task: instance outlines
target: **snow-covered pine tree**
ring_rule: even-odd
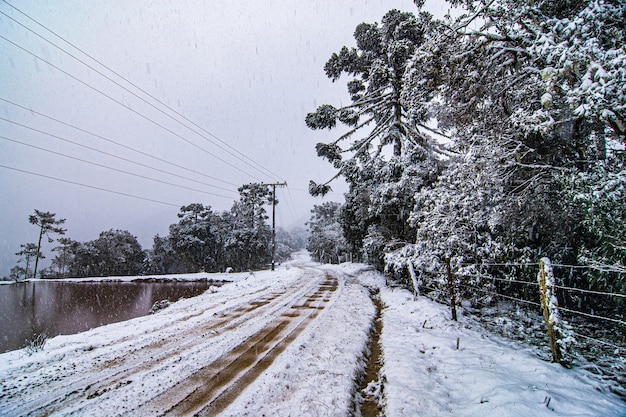
[[[35,252],[35,262],[33,276],[36,278],[38,267],[38,262],[41,257],[41,247],[42,239],[44,235],[47,237],[49,242],[54,241],[50,236],[51,233],[62,235],[67,231],[60,226],[65,223],[65,219],[56,219],[56,213],[44,212],[35,209],[35,215],[30,215],[28,219],[29,223],[39,226],[39,235],[36,254]]]
[[[572,1],[542,1],[530,3],[503,0],[499,1],[455,1],[468,7],[468,14],[442,25],[448,28],[418,48],[406,74],[404,100],[419,109],[433,87],[437,90],[430,108],[439,125],[452,139],[450,147],[461,156],[450,160],[450,172],[441,176],[441,182],[420,196],[412,216],[416,221],[419,249],[409,244],[389,258],[392,267],[405,265],[402,260],[427,257],[432,249],[437,249],[441,235],[433,232],[441,230],[445,240],[463,241],[465,229],[474,234],[486,230],[501,250],[489,254],[500,256],[501,261],[531,261],[547,254],[564,263],[578,262],[582,253],[592,253],[580,245],[589,241],[589,226],[601,224],[605,209],[589,210],[584,203],[592,194],[605,195],[607,205],[620,196],[620,179],[624,170],[623,157],[612,158],[610,170],[606,161],[615,151],[606,143],[623,143],[620,125],[624,82],[623,64],[624,2]],[[461,200],[463,207],[483,207],[483,192],[489,193],[498,204],[499,218],[487,228],[483,216],[466,214],[453,203]],[[612,262],[624,262],[619,251],[621,229],[613,224],[601,234],[619,238],[604,241],[618,251]],[[445,227],[431,228],[433,214],[452,224],[466,224],[446,238]],[[498,184],[497,188],[477,190],[472,183]],[[570,33],[578,42],[568,43],[564,33]],[[451,178],[467,178],[455,184],[449,182]],[[469,29],[480,21],[484,23],[480,29]],[[604,25],[591,21],[596,14]],[[597,103],[589,112],[584,104]],[[469,157],[474,160],[470,165],[462,162]],[[612,173],[603,177],[596,174],[603,171]],[[446,193],[451,187],[459,196]],[[600,241],[596,239],[592,244],[595,250]],[[594,56],[601,64],[593,64]]]
[[[38,245],[34,243],[28,243],[26,244],[22,244],[19,246],[23,249],[14,254],[20,257],[20,262],[24,262],[24,266],[20,268],[18,264],[18,266],[23,274],[22,276],[16,276],[16,278],[28,279],[35,276],[30,274],[31,269],[32,261],[37,258],[45,258],[43,254],[38,250]]]
[[[329,160],[338,171],[337,176],[343,176],[351,186],[341,215],[343,228],[349,243],[356,252],[364,248],[368,261],[379,265],[387,245],[414,239],[407,224],[408,214],[413,204],[412,198],[416,191],[435,176],[439,168],[435,154],[438,148],[425,133],[427,117],[426,113],[419,115],[401,98],[408,61],[434,28],[432,17],[425,12],[416,16],[410,13],[392,10],[383,17],[381,24],[360,23],[355,30],[356,48],[343,47],[339,53],[334,53],[324,67],[327,76],[336,82],[344,73],[353,76],[347,85],[353,103],[339,108],[326,104],[306,116],[306,125],[313,129],[333,129],[339,121],[348,127],[348,131],[329,143],[317,143],[316,148],[319,156]],[[312,195],[322,195],[329,191],[331,180],[321,185],[311,181],[309,190]],[[363,136],[351,141],[357,135]]]
[[[178,217],[180,219],[178,223],[170,225],[169,232],[169,238],[171,246],[176,253],[187,263],[193,268],[189,272],[198,272],[204,270],[208,272],[218,270],[214,255],[217,244],[218,245],[214,219],[218,216],[212,211],[211,206],[205,206],[200,203],[195,203],[181,207]]]
[[[342,204],[335,202],[326,202],[321,205],[315,205],[311,211],[311,219],[306,223],[310,232],[307,245],[307,249],[315,261],[327,263],[339,263],[340,259],[345,259],[349,251],[349,247],[342,233],[341,227],[339,223],[339,215]]]

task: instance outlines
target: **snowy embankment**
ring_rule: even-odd
[[[300,257],[276,270],[237,275],[235,281],[191,299],[178,301],[156,314],[106,326],[75,335],[51,338],[43,350],[28,356],[24,350],[0,354],[0,415],[183,415],[187,414],[241,416],[340,416],[354,414],[355,382],[364,365],[362,358],[375,310],[368,293],[371,288],[380,289],[383,326],[381,341],[384,363],[381,373],[384,412],[386,416],[492,416],[559,415],[618,416],[626,414],[625,404],[584,371],[548,363],[510,342],[469,327],[462,316],[459,323],[450,322],[447,308],[420,297],[416,302],[408,291],[385,288],[383,277],[362,265],[320,266]]]

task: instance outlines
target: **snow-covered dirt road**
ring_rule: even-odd
[[[84,333],[50,338],[43,350],[28,355],[26,349],[0,354],[0,416],[146,416],[169,415],[273,416],[359,416],[356,382],[365,369],[364,357],[376,311],[369,289],[379,291],[381,364],[379,379],[369,383],[365,391],[374,398],[386,416],[626,416],[626,403],[611,391],[609,383],[575,365],[571,370],[540,359],[532,348],[490,333],[466,315],[460,314],[458,323],[450,320],[449,308],[422,297],[417,299],[405,289],[388,287],[383,276],[362,264],[322,265],[311,263],[305,253],[298,258],[272,271],[222,275],[207,274],[207,278],[233,280],[194,298],[179,301],[155,314],[97,328]]]
[[[365,289],[340,272],[325,269],[300,261],[274,272],[259,272],[195,298],[179,302],[154,315],[98,328],[82,334],[51,339],[43,351],[26,357],[23,350],[2,355],[9,364],[0,365],[0,414],[5,415],[215,415],[222,412],[227,415],[254,415],[295,412],[312,414],[319,408],[335,410],[344,415],[353,405],[354,380],[362,365],[360,358],[365,348],[374,308]],[[356,298],[363,309],[348,311],[355,305]],[[354,322],[347,326],[343,321],[347,315]],[[337,333],[344,333],[344,337],[337,340]]]

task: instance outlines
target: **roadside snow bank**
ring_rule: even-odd
[[[383,374],[387,416],[516,416],[626,416],[626,404],[581,369],[566,369],[560,365],[542,361],[530,352],[496,336],[467,328],[462,316],[459,323],[451,322],[448,308],[423,297],[415,301],[413,295],[405,290],[382,288],[381,297],[384,304],[382,342],[384,359]]]

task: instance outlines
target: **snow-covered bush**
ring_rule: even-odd
[[[311,218],[307,223],[310,233],[308,240],[307,248],[313,259],[320,262],[333,263],[339,263],[340,259],[349,252],[349,248],[343,235],[339,220],[339,213],[341,208],[341,204],[336,202],[327,202],[320,205],[315,205],[311,212]]]
[[[581,246],[578,259],[581,265],[602,266],[626,269],[626,171],[623,163],[613,156],[607,160],[596,162],[588,172],[576,172],[563,177],[564,186],[568,191],[569,195],[581,214],[581,226],[585,228],[587,238]],[[606,274],[590,271],[587,275],[590,285],[599,290],[621,293],[626,292],[626,281],[621,279],[606,281]]]
[[[476,269],[475,264],[487,263],[497,258],[501,251],[500,243],[495,239],[496,231],[501,225],[501,202],[503,190],[501,180],[497,172],[497,167],[485,158],[485,152],[476,152],[473,148],[462,157],[454,158],[433,186],[423,189],[415,195],[415,205],[410,217],[411,224],[416,230],[415,243],[406,245],[387,254],[385,260],[387,271],[406,275],[412,267],[426,286],[446,292],[448,284],[444,261],[449,258],[452,271],[461,292],[471,298],[483,298],[486,294],[476,290],[486,285],[490,285]]]

